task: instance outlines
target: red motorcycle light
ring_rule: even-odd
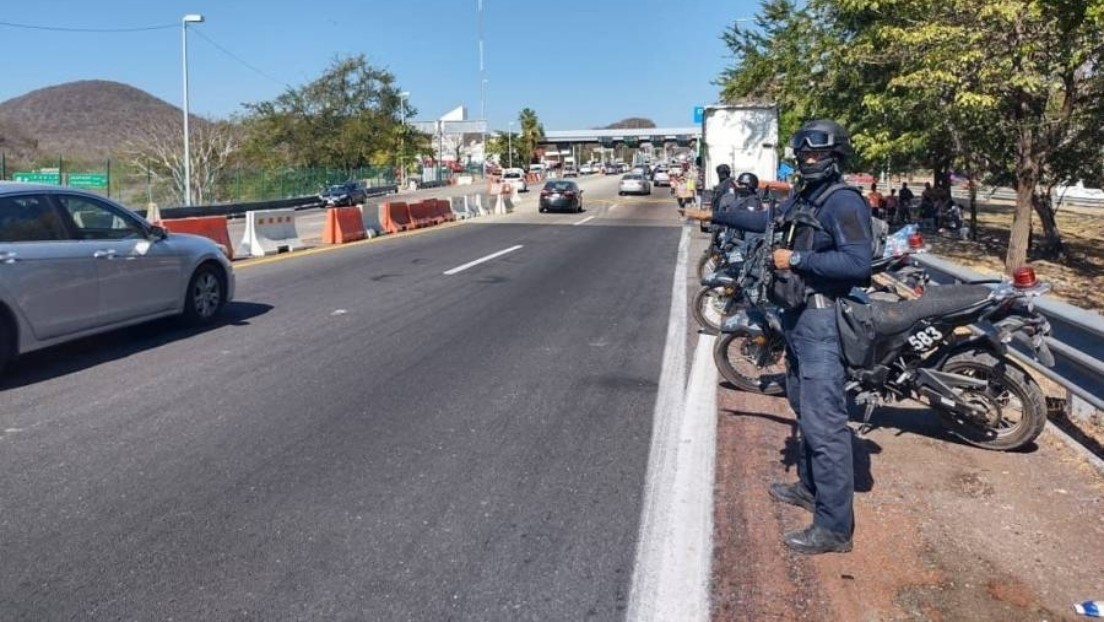
[[[923,237],[919,234],[910,234],[907,239],[909,248],[912,249],[921,249],[924,245],[924,241]]]
[[[1036,274],[1033,268],[1029,266],[1022,266],[1013,271],[1013,287],[1022,289],[1031,288],[1037,284],[1037,279]]]

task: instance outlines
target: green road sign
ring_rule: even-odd
[[[108,184],[107,175],[102,173],[71,173],[67,176],[69,186],[84,188],[106,188]]]
[[[60,185],[60,173],[56,172],[49,172],[45,173],[37,172],[13,172],[13,180],[23,182],[32,183]]]

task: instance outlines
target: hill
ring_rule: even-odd
[[[629,117],[611,124],[601,129],[634,129],[655,128],[656,124],[651,119],[634,117]]]
[[[132,86],[112,81],[90,80],[72,82],[40,89],[0,103],[0,148],[8,152],[7,143],[13,144],[11,153],[32,148],[35,155],[55,157],[59,155],[71,159],[100,159],[119,152],[139,128],[166,123],[180,125],[181,109]],[[204,122],[194,117],[193,123]]]

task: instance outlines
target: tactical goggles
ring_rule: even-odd
[[[831,133],[820,130],[801,130],[793,135],[791,142],[791,148],[795,151],[807,149],[828,149],[836,146],[835,138]]]

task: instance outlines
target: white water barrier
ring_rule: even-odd
[[[379,215],[381,207],[377,205],[359,204],[358,207],[362,215],[362,219],[368,238],[382,235],[383,229]]]
[[[245,216],[246,226],[242,241],[237,250],[237,255],[244,257],[258,257],[303,249],[307,247],[300,239],[296,228],[295,217],[296,213],[294,209],[280,209],[278,210],[266,210],[248,211]]]

